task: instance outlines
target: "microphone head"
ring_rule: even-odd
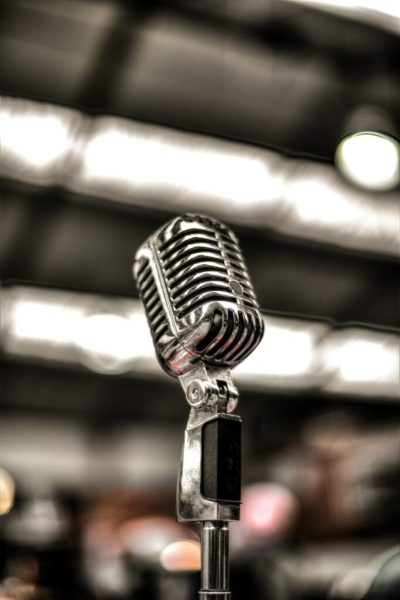
[[[252,285],[235,234],[220,222],[202,215],[188,214],[172,219],[146,240],[136,253],[133,270],[139,293],[145,309],[159,361],[165,371],[174,376],[179,377],[192,369],[200,362],[217,367],[234,367],[251,353],[262,339],[264,328],[263,321]]]

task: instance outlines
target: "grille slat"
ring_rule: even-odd
[[[187,257],[196,256],[200,254],[208,256],[211,255],[216,257],[221,258],[221,253],[219,248],[215,248],[204,245],[197,245],[194,247],[187,247],[183,248],[176,254],[175,254],[165,261],[163,261],[163,265],[167,272],[171,269],[173,269],[176,264],[186,259]]]
[[[241,301],[243,306],[254,309],[258,309],[256,301],[241,252],[236,239],[207,219],[201,218],[197,220],[205,225],[204,229],[194,227],[178,232],[168,240],[160,244],[158,249],[161,262],[166,278],[174,310],[176,310],[178,319],[184,318],[190,311],[212,302],[231,302],[237,305],[239,300],[231,288],[228,273],[239,280],[242,286]],[[230,325],[231,335],[235,335],[234,327]]]
[[[217,292],[211,292],[203,294],[199,297],[197,301],[189,303],[189,306],[179,312],[178,313],[178,318],[181,319],[188,315],[191,311],[195,309],[200,307],[206,303],[222,301],[223,302],[232,302],[233,296],[231,295],[225,295],[221,293]]]
[[[168,270],[167,270],[166,274],[168,279],[181,271],[181,269],[197,264],[204,264],[205,261],[209,263],[215,264],[225,269],[225,265],[223,259],[217,255],[213,255],[209,253],[201,253],[193,256],[187,257],[181,261],[177,261],[176,265]]]
[[[205,245],[213,247],[219,248],[218,243],[215,239],[205,236],[196,236],[195,238],[191,237],[181,239],[177,242],[164,251],[160,251],[160,255],[163,262],[164,262],[175,256],[175,255],[189,247],[201,245]]]
[[[198,274],[206,273],[210,273],[210,275],[215,272],[226,276],[226,267],[219,264],[213,263],[206,262],[208,261],[204,261],[199,264],[191,265],[182,270],[182,272],[173,277],[169,277],[168,280],[171,291],[184,282],[188,278],[194,276]]]
[[[239,320],[236,335],[232,341],[230,347],[223,350],[220,354],[220,359],[228,360],[232,360],[235,354],[240,350],[242,346],[242,342],[246,335],[247,326],[248,322],[247,318],[243,311],[239,311],[238,318]]]
[[[229,284],[229,279],[221,273],[216,271],[211,273],[208,269],[206,272],[195,273],[181,281],[178,285],[174,285],[171,289],[171,295],[173,299],[184,294],[187,290],[191,289],[195,286],[204,282],[209,282],[211,278],[213,282],[214,281],[223,282]]]
[[[162,254],[164,252],[175,244],[179,242],[182,238],[186,237],[193,238],[193,235],[203,235],[212,239],[215,240],[215,235],[213,231],[208,230],[200,228],[194,228],[190,229],[187,229],[183,231],[177,233],[172,237],[159,245],[159,250]]]
[[[246,355],[248,351],[253,345],[254,341],[258,336],[260,332],[258,323],[255,321],[259,320],[251,313],[249,314],[250,324],[248,335],[245,339],[242,347],[237,353],[233,355],[234,361],[240,361],[242,357]]]
[[[147,304],[147,309],[151,314],[157,307],[161,307],[161,304],[159,299],[157,295],[155,295],[154,298],[149,300]]]
[[[237,326],[235,317],[233,309],[228,309],[227,314],[225,325],[225,330],[222,336],[220,336],[220,339],[216,339],[215,342],[208,347],[204,355],[209,358],[219,358],[219,351],[229,344],[228,342],[231,340],[232,336],[235,332]]]
[[[163,323],[164,318],[163,314],[159,314],[158,316],[153,318],[152,323],[153,326],[156,331],[159,326],[159,325]]]
[[[217,309],[211,322],[208,331],[201,341],[196,345],[196,349],[198,352],[202,352],[212,344],[220,333],[224,323],[223,310]]]
[[[166,325],[164,325],[162,329],[161,329],[156,333],[154,337],[156,342],[158,342],[162,337],[164,335],[168,332],[168,326]]]
[[[209,282],[204,283],[201,285],[197,285],[192,288],[184,295],[180,295],[174,302],[174,306],[176,309],[180,309],[186,306],[194,298],[199,295],[207,292],[216,293],[222,292],[231,295],[232,300],[234,300],[234,297],[229,286],[220,283],[207,281]]]
[[[148,259],[145,259],[142,266],[138,270],[136,277],[138,285],[139,293],[143,302],[146,314],[147,314],[150,328],[153,338],[157,343],[163,335],[167,333],[169,328],[165,313],[163,309],[161,301],[159,297],[155,280]]]

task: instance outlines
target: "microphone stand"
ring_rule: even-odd
[[[212,367],[201,363],[192,370],[179,378],[191,409],[185,433],[181,467],[177,490],[177,520],[183,522],[202,522],[201,541],[201,589],[198,596],[199,600],[230,600],[229,581],[229,522],[240,519],[241,450],[241,417],[231,414],[238,402],[238,392],[232,381],[229,369]]]
[[[204,600],[225,600],[231,597],[229,590],[229,524],[225,521],[206,521],[202,523],[201,542],[201,590],[199,593],[199,599]]]

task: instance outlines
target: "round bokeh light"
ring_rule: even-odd
[[[15,494],[15,485],[14,481],[9,473],[4,469],[0,467],[0,516],[7,514],[12,508],[14,504]]]
[[[337,167],[345,177],[355,184],[363,188],[378,191],[386,191],[394,188],[400,184],[400,144],[396,139],[388,135],[371,131],[362,131],[346,137],[338,145],[335,158]]]

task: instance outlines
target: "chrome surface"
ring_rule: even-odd
[[[240,519],[240,502],[206,498],[202,495],[203,431],[205,424],[216,419],[241,421],[239,416],[230,414],[238,403],[238,394],[229,370],[247,357],[260,343],[264,330],[264,324],[236,237],[227,227],[215,220],[205,216],[188,214],[170,221],[147,240],[137,252],[133,269],[139,292],[144,305],[159,362],[166,372],[179,379],[191,408],[185,434],[180,475],[178,479],[176,512],[178,521],[202,521],[202,587],[199,598],[229,599],[228,574],[229,532],[227,522]],[[210,466],[216,479],[219,475],[214,459]]]
[[[258,305],[236,237],[229,229],[217,221],[200,215],[186,215],[172,220],[147,240],[137,252],[134,267],[134,275],[145,308],[160,364],[172,376],[182,376],[200,362],[223,367],[234,366],[246,358],[257,346],[262,338],[264,326]]]
[[[232,502],[220,502],[207,499],[201,495],[201,471],[202,449],[202,429],[205,424],[216,417],[210,416],[200,421],[200,415],[192,413],[197,409],[192,409],[184,439],[181,468],[177,490],[177,517],[179,521],[184,522],[192,521],[219,520],[225,521],[240,520],[240,504]],[[236,415],[224,415],[223,418],[234,420],[242,420]],[[193,426],[190,421],[196,422]]]
[[[203,523],[201,535],[202,558],[201,579],[201,590],[199,597],[205,599],[210,597],[215,599],[215,594],[219,598],[230,598],[229,589],[229,527],[227,523],[223,522],[212,522],[208,521]]]
[[[186,394],[188,402],[192,407],[190,413],[185,433],[180,474],[177,489],[177,517],[179,521],[223,521],[240,520],[240,502],[219,502],[202,497],[201,490],[202,435],[203,425],[216,418],[221,418],[240,421],[240,416],[228,414],[236,407],[238,400],[238,392],[231,379],[229,369],[208,369],[203,365],[199,365],[191,372],[180,378],[181,384]],[[199,394],[195,394],[195,400],[194,404],[191,393],[198,383]]]
[[[228,591],[219,592],[217,591],[200,591],[198,595],[199,600],[230,600],[231,598],[231,593]]]

